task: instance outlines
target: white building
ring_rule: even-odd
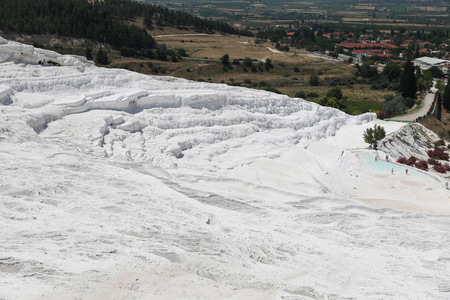
[[[450,65],[450,61],[442,59],[433,58],[429,57],[422,57],[415,59],[413,62],[414,66],[419,66],[422,71],[428,69],[432,67],[438,67],[442,72],[447,73],[448,69],[447,71],[446,65]]]

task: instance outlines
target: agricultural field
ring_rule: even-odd
[[[157,0],[152,2],[173,9],[184,10],[197,14],[203,17],[238,23],[243,26],[287,25],[295,21],[341,22],[351,24],[371,24],[383,26],[388,26],[394,24],[401,24],[411,27],[448,27],[450,16],[450,3],[446,1],[381,1],[374,3],[366,3],[355,1],[331,1],[327,0],[309,1],[278,0],[266,1],[210,1],[202,0],[187,2],[179,0]]]

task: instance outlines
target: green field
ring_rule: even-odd
[[[411,27],[435,26],[450,27],[450,1],[421,1],[417,0],[407,1],[382,1],[363,3],[351,0],[337,1],[322,0],[306,1],[283,0],[259,1],[210,1],[202,0],[185,2],[180,0],[157,0],[148,2],[166,6],[173,9],[179,9],[198,14],[203,17],[218,19],[230,22],[241,22],[247,26],[284,25],[280,20],[303,20],[318,21],[322,23],[332,23],[339,22],[352,24],[373,24],[396,23]],[[358,20],[347,20],[351,18],[366,19],[363,23]]]

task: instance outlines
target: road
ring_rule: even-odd
[[[413,111],[414,112],[403,115],[390,118],[390,120],[412,121],[415,121],[417,118],[425,116],[431,107],[435,96],[435,92],[431,92],[427,93],[421,106],[416,111],[413,107]]]

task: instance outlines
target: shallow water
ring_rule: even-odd
[[[390,173],[393,168],[395,173],[401,173],[405,174],[405,170],[408,169],[408,175],[413,176],[421,176],[421,177],[425,176],[429,177],[429,175],[423,172],[418,171],[416,168],[405,165],[401,165],[390,162],[388,162],[383,159],[378,158],[378,160],[375,160],[376,153],[368,153],[358,152],[357,155],[362,162],[364,166],[374,171]]]

